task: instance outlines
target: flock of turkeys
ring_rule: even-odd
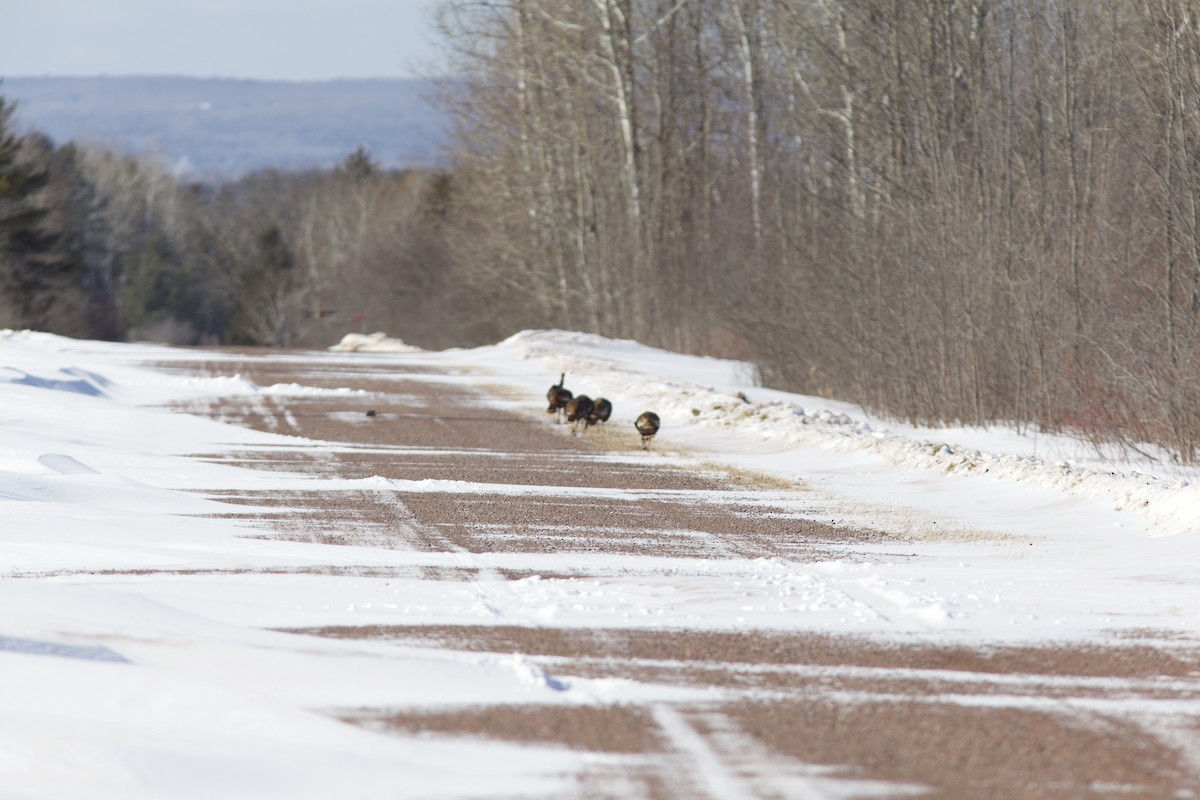
[[[548,413],[555,414],[557,422],[571,423],[575,432],[581,422],[585,430],[592,425],[607,421],[612,414],[612,403],[601,396],[593,399],[585,395],[575,395],[564,387],[566,373],[562,373],[558,382],[547,391]],[[651,411],[645,411],[636,419],[634,426],[641,436],[643,449],[647,449],[650,441],[659,430],[660,420],[657,414]]]

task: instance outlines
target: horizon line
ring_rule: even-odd
[[[179,73],[104,73],[82,74],[65,73],[19,74],[8,74],[0,72],[0,87],[7,80],[82,80],[133,79],[158,79],[274,83],[324,83],[386,81],[419,81],[438,80],[449,75],[419,76],[349,76],[326,78],[278,78],[248,77],[221,75],[195,75]]]

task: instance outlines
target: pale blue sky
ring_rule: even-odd
[[[56,75],[175,75],[283,80],[315,80],[372,77],[406,77],[437,72],[438,47],[428,19],[436,0],[0,0],[0,77]]]

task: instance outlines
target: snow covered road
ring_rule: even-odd
[[[925,790],[950,797],[1187,797],[1200,782],[1200,686],[1190,489],[1183,475],[1142,478],[1020,452],[986,452],[976,432],[946,432],[932,446],[916,432],[885,431],[844,406],[757,389],[747,365],[672,355],[631,344],[551,331],[472,351],[291,353],[171,350],[12,334],[4,341],[0,413],[8,446],[0,452],[0,668],[21,691],[0,691],[0,778],[25,797],[544,797],[898,797]],[[614,419],[577,437],[544,412],[543,392],[565,369],[568,386],[614,399]],[[647,407],[659,410],[667,424],[644,452],[631,419]]]

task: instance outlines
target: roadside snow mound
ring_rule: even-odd
[[[527,330],[513,335],[496,346],[500,350],[514,349],[522,352],[525,359],[547,359],[555,365],[554,372],[565,372],[569,375],[586,372],[635,373],[658,381],[675,380],[709,386],[758,387],[761,382],[758,367],[751,362],[683,354],[651,347],[632,340],[610,339],[595,334],[550,330]]]
[[[850,403],[759,388],[758,369],[747,362],[678,354],[626,340],[613,340],[590,334],[550,330],[519,332],[494,347],[519,353],[520,358],[545,362],[547,377],[565,371],[570,385],[642,408],[653,408],[663,418],[665,431],[692,426],[727,432],[783,447],[815,448],[842,452],[867,451],[897,466],[931,470],[945,475],[1012,481],[1075,496],[1102,497],[1119,510],[1130,509],[1145,515],[1152,537],[1200,533],[1200,482],[1194,470],[1171,464],[1165,456],[1141,465],[1093,451],[1070,437],[1031,432],[1022,435],[998,425],[983,429],[963,427],[924,429],[875,418]]]
[[[420,348],[406,344],[400,339],[390,338],[383,332],[377,332],[369,335],[352,333],[345,335],[339,343],[328,348],[332,352],[367,352],[390,353],[408,353],[421,352]]]

